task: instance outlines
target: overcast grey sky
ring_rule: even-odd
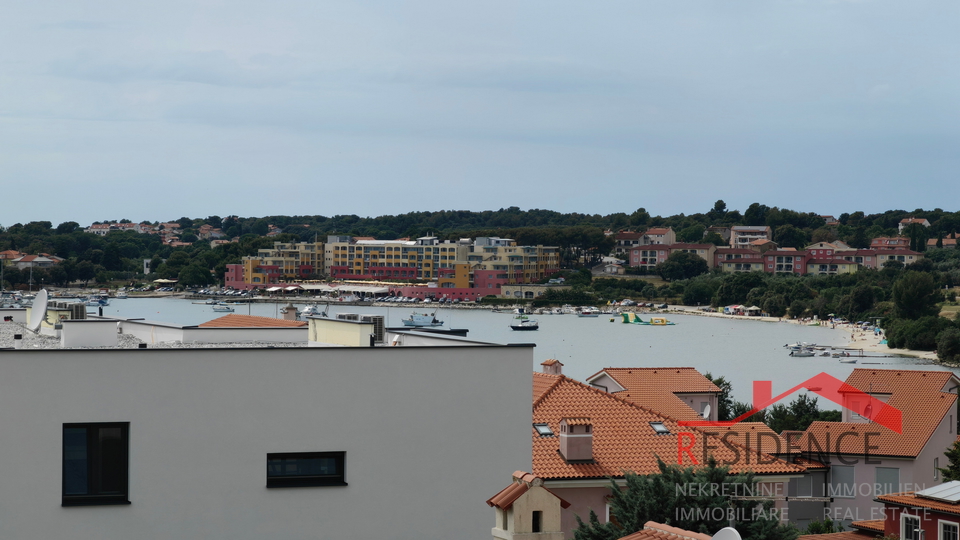
[[[955,0],[642,0],[589,2],[560,0],[351,2],[320,0],[258,2],[206,0],[143,2],[89,0],[82,2],[6,2],[0,11],[0,225],[31,221],[158,220],[214,215],[331,214],[377,215],[441,209],[485,210],[511,206],[606,214],[645,207],[654,214],[705,212],[720,198],[732,209],[744,210],[751,202],[821,213],[960,207],[960,4]]]

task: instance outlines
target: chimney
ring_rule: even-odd
[[[14,348],[17,349],[21,349],[23,343],[22,338],[23,338],[22,334],[15,334],[14,337]]]
[[[564,418],[560,423],[560,453],[567,462],[593,462],[592,444],[593,436],[591,418]]]
[[[563,364],[555,359],[549,359],[541,363],[543,367],[543,373],[548,374],[558,375],[562,375],[562,368]]]

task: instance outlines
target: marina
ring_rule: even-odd
[[[533,371],[540,371],[540,363],[548,359],[559,359],[564,365],[564,373],[580,381],[606,367],[696,367],[702,372],[724,377],[733,383],[735,398],[741,401],[749,400],[753,380],[772,380],[775,388],[788,388],[823,371],[843,380],[856,367],[903,368],[946,370],[950,369],[918,358],[886,356],[857,357],[857,364],[842,363],[831,356],[792,358],[785,354],[784,344],[802,342],[835,349],[851,348],[849,331],[821,326],[813,327],[784,322],[702,316],[670,312],[669,319],[677,324],[662,326],[649,332],[623,324],[610,324],[606,317],[584,318],[573,316],[538,317],[538,331],[515,331],[511,327],[519,322],[511,309],[496,313],[489,309],[439,308],[435,315],[448,328],[469,329],[470,339],[502,343],[535,343]],[[191,300],[168,298],[131,298],[102,308],[104,316],[139,317],[149,320],[196,326],[217,317],[207,305],[194,304]],[[339,313],[382,314],[388,327],[401,327],[414,308],[408,305],[380,306],[323,305],[316,306],[333,318]],[[235,313],[283,318],[281,311],[287,303],[249,303],[235,306]],[[311,304],[293,302],[302,314]]]

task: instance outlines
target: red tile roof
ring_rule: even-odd
[[[235,314],[230,314],[225,316],[202,323],[197,326],[207,328],[211,327],[234,328],[245,328],[290,327],[307,327],[309,323],[305,321],[294,321],[267,317]]]
[[[844,432],[863,433],[868,432],[881,433],[869,441],[878,447],[871,452],[876,455],[915,457],[919,454],[946,414],[954,407],[958,395],[942,390],[952,378],[956,381],[954,373],[946,371],[928,371],[868,369],[856,368],[846,380],[846,384],[869,394],[891,394],[886,404],[902,412],[902,435],[878,423],[829,422],[817,421],[811,424],[800,441],[801,449],[815,448],[814,443],[808,441],[811,436],[822,445],[829,433],[835,435]],[[850,436],[838,441],[840,453],[863,454],[864,438]]]
[[[884,533],[885,531],[885,522],[882,518],[877,520],[872,520],[854,521],[850,524],[852,527],[866,531]]]
[[[542,437],[531,428],[533,440],[533,467],[535,475],[544,479],[600,479],[608,477],[622,477],[625,470],[645,475],[658,472],[658,458],[669,464],[678,464],[677,457],[678,438],[680,433],[692,433],[690,437],[684,436],[683,443],[691,442],[691,452],[701,464],[707,446],[712,447],[712,455],[719,461],[732,463],[730,472],[737,473],[751,470],[759,474],[797,473],[804,471],[803,467],[746,448],[731,442],[726,444],[718,437],[709,435],[701,429],[678,425],[677,420],[563,376],[558,376],[558,380],[533,403],[533,422],[549,425],[554,433],[560,433],[559,424],[562,419],[574,417],[589,417],[592,423],[593,445],[593,461],[569,463],[559,454],[559,437]],[[659,422],[669,430],[668,434],[656,434],[650,422]],[[683,453],[683,466],[693,465],[688,455]]]
[[[554,385],[558,383],[562,377],[561,375],[557,375],[534,372],[533,375],[533,401],[535,402]]]
[[[913,508],[924,508],[938,512],[960,515],[960,504],[953,504],[948,502],[925,498],[916,496],[912,490],[907,492],[895,493],[880,496],[876,498],[877,501]]]
[[[513,475],[513,482],[494,496],[486,501],[489,506],[499,508],[504,510],[510,508],[514,502],[531,488],[535,486],[542,487],[543,481],[534,475],[523,471],[516,471]],[[546,490],[559,499],[562,508],[568,508],[571,504],[549,490]]]
[[[626,390],[614,393],[619,397],[638,404],[679,420],[701,420],[700,415],[681,399],[674,394],[679,393],[699,393],[720,392],[719,388],[695,369],[690,367],[680,368],[607,368],[585,379],[589,382],[604,372]]]
[[[649,521],[644,524],[644,529],[630,535],[621,538],[621,540],[710,540],[711,536],[707,534],[698,533],[659,523],[653,521]]]
[[[650,228],[642,234],[647,235],[663,235],[671,232],[671,228]]]

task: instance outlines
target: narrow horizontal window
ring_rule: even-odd
[[[345,475],[345,452],[303,452],[299,453],[273,453],[267,455],[267,488],[282,487],[341,486],[346,486]]]

